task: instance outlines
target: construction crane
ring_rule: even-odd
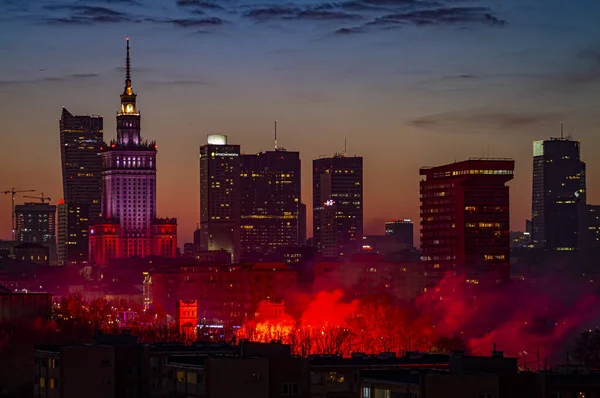
[[[42,202],[40,203],[45,203],[45,201],[51,202],[51,198],[49,197],[44,196],[44,192],[43,194],[42,192],[40,197],[28,196],[22,196],[25,198],[34,199],[38,199]]]
[[[15,198],[17,193],[31,192],[35,192],[35,190],[15,190],[15,188],[10,189],[12,190],[4,191],[4,194],[11,194],[12,196],[12,219],[11,217],[12,225],[12,240],[15,241],[16,239],[16,235],[15,214]]]

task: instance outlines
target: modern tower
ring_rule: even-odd
[[[325,257],[334,257],[347,255],[358,250],[362,247],[363,231],[363,157],[348,157],[344,154],[337,154],[332,157],[313,160],[313,236],[316,247]]]
[[[455,276],[464,276],[467,282],[477,284],[484,281],[501,282],[508,281],[510,277],[510,264],[509,187],[505,184],[513,178],[514,160],[508,159],[472,159],[464,161],[430,168],[421,168],[420,174],[426,178],[420,181],[421,211],[421,234],[422,262],[424,266],[425,288],[433,287],[448,274]]]
[[[102,163],[101,153],[103,145],[103,118],[99,116],[75,116],[63,107],[61,117],[59,121],[64,202],[60,206],[58,223],[63,227],[59,228],[58,239],[58,259],[59,265],[87,262],[88,258],[88,240],[89,224],[95,222],[100,217],[101,209]]]
[[[241,249],[244,254],[257,253],[264,254],[276,251],[279,247],[291,247],[303,245],[302,236],[304,232],[301,225],[301,164],[299,152],[292,152],[279,148],[275,150],[241,156]]]
[[[199,161],[200,175],[200,216],[199,245],[201,251],[210,251],[225,250],[231,254],[233,263],[239,261],[240,255],[240,209],[241,201],[240,178],[240,146],[227,143],[227,135],[208,135],[207,144],[200,147]]]
[[[126,74],[124,91],[121,95],[121,108],[117,115],[117,139],[110,142],[102,152],[103,169],[102,176],[102,210],[103,220],[90,229],[90,260],[99,264],[105,263],[112,258],[119,258],[157,256],[176,257],[176,219],[156,219],[156,162],[157,146],[155,142],[144,141],[141,136],[141,117],[136,104],[137,95],[133,91],[131,77],[131,69],[129,39],[127,39]]]
[[[565,138],[561,134],[561,138],[552,138],[542,141],[534,141],[533,146],[533,180],[532,203],[532,240],[535,247],[545,248],[552,251],[571,251],[578,250],[585,237],[583,232],[587,226],[586,217],[586,185],[585,174],[586,164],[580,160],[580,142]]]

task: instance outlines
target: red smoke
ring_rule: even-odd
[[[376,296],[348,299],[341,289],[318,291],[306,304],[304,296],[298,295],[296,300],[286,304],[286,309],[304,306],[299,316],[293,317],[288,314],[259,318],[245,325],[239,332],[238,337],[259,341],[281,340],[291,345],[296,354],[339,354],[348,355],[352,352],[378,353],[383,352],[427,351],[438,352],[462,348],[461,341],[472,354],[490,355],[494,343],[509,356],[527,358],[530,367],[536,367],[532,362],[548,360],[550,363],[564,361],[565,347],[580,332],[590,327],[590,322],[595,322],[600,314],[598,296],[579,292],[573,298],[563,283],[536,285],[521,281],[503,285],[471,285],[463,283],[460,277],[447,277],[437,286],[411,302],[402,302],[390,296]]]

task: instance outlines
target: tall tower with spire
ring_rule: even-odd
[[[120,96],[121,100],[121,109],[117,116],[117,143],[124,146],[135,146],[140,144],[141,138],[141,117],[136,107],[136,95],[133,91],[131,79],[131,66],[129,38],[126,38],[126,75],[124,91]]]
[[[117,139],[110,142],[103,152],[102,193],[102,211],[103,221],[90,229],[90,263],[104,264],[115,258],[144,257],[153,256],[174,257],[176,253],[176,219],[156,219],[156,163],[157,147],[156,143],[142,140],[141,133],[141,117],[136,105],[137,96],[133,91],[131,79],[131,65],[129,39],[127,37],[126,52],[126,70],[125,87],[121,96],[121,108],[117,115]]]

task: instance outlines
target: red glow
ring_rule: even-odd
[[[441,352],[465,348],[473,354],[488,355],[495,344],[509,356],[517,357],[524,352],[539,352],[542,359],[555,360],[562,359],[564,348],[599,312],[597,296],[583,295],[567,306],[564,300],[531,285],[523,284],[482,288],[463,283],[461,278],[447,277],[440,284],[411,303],[400,303],[388,296],[373,297],[347,300],[341,290],[320,291],[305,304],[298,317],[285,314],[269,318],[260,318],[246,324],[238,333],[238,337],[263,342],[278,340],[291,345],[297,355],[318,354],[342,354],[347,356],[352,352],[368,353],[418,351]],[[305,300],[299,295],[294,303],[286,309],[299,305]]]

